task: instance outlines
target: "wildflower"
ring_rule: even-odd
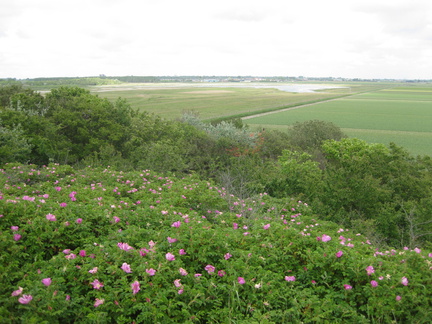
[[[121,267],[121,269],[127,273],[132,273],[132,271],[130,265],[126,263],[123,263]]]
[[[67,205],[67,203],[63,202],[59,204],[61,208],[62,207],[66,207]]]
[[[157,244],[152,240],[148,242],[148,244],[150,247],[151,248],[152,248]]]
[[[81,219],[83,218],[78,218],[76,221],[77,224],[81,224],[83,220]]]
[[[327,242],[331,240],[331,237],[325,234],[323,234],[321,238],[322,243],[323,242]]]
[[[175,287],[181,287],[182,286],[180,282],[181,280],[182,279],[177,279],[173,281],[175,282],[174,283]]]
[[[175,222],[170,226],[177,228],[179,228],[181,225],[181,221],[177,221]]]
[[[370,266],[366,267],[367,276],[368,275],[370,275],[374,273],[375,271],[373,267],[374,266]]]
[[[179,289],[178,292],[178,294],[182,294],[184,291],[184,289]]]
[[[245,279],[242,277],[238,277],[237,280],[239,284],[245,284]]]
[[[76,255],[72,253],[65,256],[65,258],[69,260],[75,259],[76,257]]]
[[[254,287],[257,289],[258,289],[262,287],[262,283],[258,283],[257,285],[256,283]]]
[[[204,269],[210,274],[214,272],[215,271],[215,267],[211,265],[207,265]]]
[[[179,251],[179,255],[185,255],[186,253],[184,249],[180,249]]]
[[[40,281],[46,286],[50,286],[52,281],[52,279],[50,278],[45,278]]]
[[[336,254],[336,258],[337,257],[339,258],[343,256],[343,252],[342,251],[338,251]]]
[[[19,234],[14,234],[13,238],[15,241],[19,241],[20,240],[22,236]]]
[[[19,229],[19,227],[17,226],[11,226],[11,230],[14,231],[18,231]]]
[[[65,301],[66,299],[66,301],[70,300],[71,296],[70,298],[70,295],[66,295]]]
[[[120,218],[116,216],[113,217],[115,223],[116,223],[120,222]]]
[[[175,260],[175,256],[171,253],[166,253],[166,259],[169,261],[173,261]]]
[[[227,260],[233,256],[229,253],[226,253],[224,256],[225,260]]]
[[[89,284],[93,285],[94,290],[95,289],[99,289],[103,287],[104,286],[103,283],[99,282],[98,279],[95,279],[94,281]]]
[[[352,288],[352,286],[347,284],[344,284],[344,289],[347,290],[351,290]]]
[[[179,271],[182,276],[186,276],[188,274],[186,270],[182,268],[180,268]]]
[[[401,282],[404,286],[407,286],[409,282],[407,278],[406,277],[402,277]]]
[[[18,296],[22,293],[23,289],[22,287],[19,287],[19,289],[12,292],[11,296]]]
[[[22,304],[27,304],[34,298],[30,295],[24,295],[18,299],[18,302]]]
[[[378,286],[378,282],[374,280],[373,280],[370,282],[372,287],[377,287]]]
[[[264,231],[265,230],[269,229],[271,225],[269,224],[267,224],[263,226]]]
[[[296,280],[295,276],[285,276],[285,280],[288,281],[296,281]]]
[[[399,295],[397,295],[395,299],[397,300],[395,301],[399,301],[403,298]]]
[[[121,242],[117,244],[119,248],[125,251],[129,251],[133,249],[134,248],[130,246],[126,243],[123,243]]]
[[[174,243],[178,240],[177,239],[169,237],[167,239],[169,243]]]
[[[218,276],[220,277],[224,277],[226,274],[227,273],[223,270],[219,270],[218,272]]]
[[[104,303],[104,299],[102,299],[96,298],[95,300],[94,307],[97,307],[103,304]]]
[[[146,269],[146,271],[150,276],[154,276],[156,272],[156,270],[152,268],[148,269]]]
[[[64,254],[68,254],[72,251],[70,249],[66,249],[62,251]]]
[[[238,224],[237,223],[233,223],[233,229],[238,229]]]
[[[98,267],[94,267],[94,268],[88,271],[88,272],[93,274],[97,273]]]
[[[86,251],[84,250],[80,250],[79,255],[79,256],[84,257],[86,256]]]
[[[202,274],[197,273],[193,275],[195,276],[193,277],[198,278],[202,276]]]
[[[132,290],[133,294],[134,295],[140,291],[140,283],[138,281],[134,281],[131,285]]]
[[[421,253],[421,249],[420,249],[416,247],[415,249],[414,247],[414,252],[419,253]]]
[[[56,221],[56,216],[50,213],[46,215],[46,219],[49,221]]]

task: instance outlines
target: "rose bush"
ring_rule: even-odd
[[[354,233],[331,222],[320,221],[307,204],[293,199],[274,199],[265,194],[242,200],[228,194],[224,189],[192,176],[183,178],[156,174],[150,171],[126,172],[88,168],[76,170],[68,166],[51,165],[40,168],[10,163],[0,170],[0,244],[2,261],[0,265],[0,316],[3,323],[96,323],[156,323],[160,322],[197,323],[256,322],[269,323],[327,322],[383,323],[396,322],[423,323],[430,319],[432,271],[432,254],[425,249],[378,250],[360,233]]]

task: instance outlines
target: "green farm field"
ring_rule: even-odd
[[[403,147],[413,154],[432,155],[432,86],[423,86],[398,87],[359,94],[334,100],[301,107],[295,109],[259,116],[244,121],[252,127],[281,129],[286,129],[294,123],[313,119],[329,121],[335,123],[350,137],[356,137],[371,142],[388,144],[392,142]]]
[[[120,97],[126,99],[133,108],[154,113],[168,119],[175,119],[180,117],[184,111],[193,111],[199,114],[200,118],[205,120],[231,116],[236,117],[241,117],[257,113],[276,110],[293,106],[320,101],[382,88],[383,84],[364,83],[344,84],[334,84],[341,88],[327,89],[315,92],[301,93],[286,92],[271,87],[271,83],[262,84],[240,83],[197,84],[189,83],[178,84],[174,83],[150,83],[146,84],[125,84],[110,86],[100,86],[89,88],[93,93],[113,101]],[[263,85],[267,88],[254,88],[255,85]],[[280,86],[285,84],[278,83],[274,86]]]

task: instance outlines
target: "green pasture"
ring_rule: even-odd
[[[286,107],[295,106],[301,104],[315,102],[375,89],[383,86],[374,84],[337,84],[337,86],[347,86],[343,88],[328,89],[311,93],[293,93],[281,91],[274,88],[253,88],[251,84],[245,84],[243,88],[241,84],[236,84],[235,87],[223,85],[210,86],[191,84],[155,84],[122,85],[94,87],[90,90],[99,96],[114,101],[120,97],[126,99],[133,108],[154,113],[168,119],[175,119],[180,117],[184,111],[196,111],[202,119],[208,119],[231,116],[243,116],[256,113],[275,110]]]
[[[363,139],[367,141],[387,144],[391,141],[405,148],[414,154],[425,154],[432,155],[432,87],[418,87],[413,86],[387,89],[366,93],[359,94],[331,101],[323,102],[286,111],[274,113],[245,120],[247,124],[262,128],[268,128],[285,129],[296,122],[300,122],[313,119],[329,121],[341,127],[348,136]]]

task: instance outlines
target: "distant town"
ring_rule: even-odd
[[[22,79],[10,78],[0,78],[0,84],[21,83],[28,86],[73,85],[86,86],[121,83],[148,83],[171,82],[193,83],[230,82],[279,82],[283,83],[292,82],[391,82],[414,83],[419,83],[432,82],[432,79],[427,80],[411,79],[373,79],[353,78],[331,77],[317,77],[295,76],[268,76],[264,77],[250,76],[132,76],[108,76],[104,74],[99,74],[101,75],[88,77],[47,77]]]

